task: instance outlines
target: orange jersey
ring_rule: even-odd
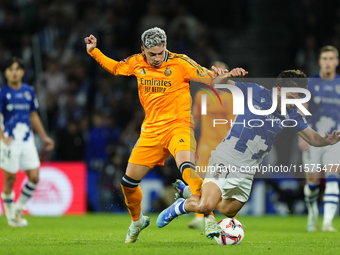
[[[105,56],[99,49],[95,48],[89,53],[101,66],[114,75],[136,76],[138,83],[139,97],[142,105],[145,111],[145,118],[142,126],[142,130],[159,133],[167,129],[169,124],[173,124],[181,122],[189,127],[192,122],[191,118],[191,98],[189,90],[189,81],[193,78],[207,78],[203,82],[209,84],[210,78],[207,73],[207,69],[199,65],[194,61],[185,55],[172,53],[166,50],[164,61],[160,68],[155,68],[149,65],[146,58],[142,53],[131,56],[119,62]]]
[[[202,94],[206,93],[203,91],[198,91],[195,96],[193,113],[195,117],[200,117],[201,121],[201,133],[198,145],[198,147],[204,146],[211,150],[215,149],[217,145],[221,142],[226,135],[230,128],[230,120],[234,120],[233,109],[233,101],[232,94],[224,92],[219,94],[222,102],[222,107],[218,99],[215,103],[211,97],[207,94],[207,115],[201,115],[201,100]],[[218,124],[213,126],[214,119],[225,119],[229,122],[226,124]]]

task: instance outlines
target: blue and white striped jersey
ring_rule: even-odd
[[[226,159],[231,163],[239,165],[255,165],[260,163],[265,155],[271,150],[278,134],[285,128],[290,128],[295,132],[301,131],[308,127],[304,118],[295,108],[288,109],[286,116],[283,116],[278,109],[270,115],[256,115],[249,110],[247,103],[247,91],[248,87],[252,87],[253,91],[252,99],[254,108],[258,110],[265,110],[270,109],[273,103],[272,98],[272,91],[265,88],[255,83],[246,83],[236,82],[235,85],[242,90],[244,97],[245,95],[244,106],[244,115],[237,115],[233,121],[233,125],[227,135],[212,153],[212,156],[216,156],[222,159]]]

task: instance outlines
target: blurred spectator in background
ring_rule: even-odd
[[[83,161],[85,154],[85,143],[84,138],[80,130],[79,126],[79,122],[75,121],[74,119],[69,120],[66,128],[59,130],[56,136],[55,159],[58,161]]]
[[[75,80],[69,80],[68,85],[69,86],[67,94],[62,94],[58,99],[58,108],[56,124],[57,122],[57,128],[65,128],[69,119],[75,119],[77,120],[81,118],[84,113],[84,111],[81,106],[77,103],[75,95],[71,88],[73,88],[77,86]]]
[[[114,81],[115,79],[108,76],[108,74],[104,74],[102,75],[101,75],[99,79],[100,79],[97,87],[97,90],[94,96],[94,108],[98,111],[105,113],[117,112],[117,107],[119,106],[119,102],[122,96],[123,96],[121,91],[119,91],[115,85]]]
[[[306,72],[308,74],[313,74],[318,72],[319,70],[318,60],[319,56],[317,44],[315,36],[311,34],[308,34],[304,39],[304,45],[298,50],[295,61],[297,67],[302,70]]]
[[[93,211],[100,211],[101,209],[99,202],[99,190],[98,183],[99,177],[104,165],[109,159],[109,154],[107,150],[111,144],[117,144],[120,136],[120,130],[113,126],[108,125],[111,124],[108,120],[103,114],[99,112],[95,112],[92,116],[92,128],[88,131],[86,143],[86,154],[85,159],[88,169],[88,197],[89,209]]]
[[[147,9],[146,14],[142,16],[140,20],[137,34],[139,35],[143,33],[146,30],[152,27],[156,27],[165,28],[167,24],[166,23],[166,19],[163,14],[163,10],[160,3],[157,1],[152,1],[147,5]]]
[[[200,23],[196,17],[189,12],[188,7],[182,4],[181,5],[177,7],[177,15],[170,21],[168,29],[169,38],[172,38],[167,41],[171,42],[175,37],[176,39],[176,34],[182,34],[182,31],[187,31],[186,35],[188,36],[188,40],[190,40],[190,42],[194,42],[198,38],[200,29],[199,30]],[[177,52],[178,50],[177,48],[176,50],[172,50]]]
[[[121,146],[113,146],[110,158],[104,165],[101,170],[99,180],[98,182],[100,195],[100,203],[101,211],[108,212],[115,212],[126,211],[124,196],[120,185],[120,181],[123,176],[125,172],[126,164],[127,160],[124,148]]]
[[[56,60],[54,59],[49,59],[46,64],[46,70],[43,74],[42,78],[46,88],[46,93],[57,98],[60,94],[66,90],[67,86],[67,81],[65,72],[61,71]]]
[[[60,21],[59,16],[60,18],[61,13],[52,12],[47,15],[46,20],[43,27],[39,30],[39,36],[41,45],[42,53],[48,57],[55,57],[57,48],[56,47],[57,40],[62,36],[66,36],[65,33],[66,33],[65,28],[60,27]]]

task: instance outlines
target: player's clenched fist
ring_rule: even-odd
[[[96,48],[97,43],[97,39],[91,34],[89,37],[85,37],[84,40],[86,44],[86,46],[89,52],[90,50],[90,52],[95,48]]]

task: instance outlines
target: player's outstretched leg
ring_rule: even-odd
[[[326,184],[324,196],[324,216],[322,228],[322,231],[326,231],[335,232],[338,231],[333,227],[332,222],[336,212],[339,200],[339,191],[338,176],[334,173],[330,173],[326,178]]]
[[[176,201],[170,206],[162,211],[159,215],[156,223],[159,228],[162,228],[169,224],[172,220],[178,217],[180,215],[189,213],[184,209],[184,207],[186,200],[187,199],[180,198]]]
[[[178,179],[177,179],[175,183],[173,183],[173,186],[176,191],[176,200],[181,197],[186,199],[190,197],[192,194],[189,186],[185,185],[184,182]],[[204,229],[204,216],[205,215],[196,213],[195,216],[195,218],[188,224],[189,228],[198,229]]]
[[[317,231],[317,224],[319,212],[318,209],[319,186],[319,182],[316,182],[316,183],[308,181],[305,185],[304,188],[305,201],[307,206],[308,211],[307,230],[309,232],[313,232]]]

